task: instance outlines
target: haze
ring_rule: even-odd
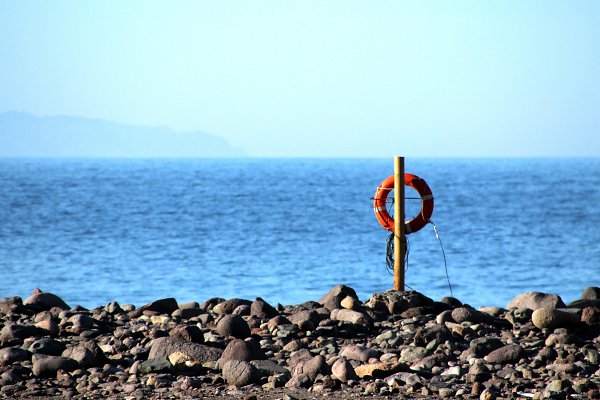
[[[407,156],[600,156],[600,3],[591,1],[433,2],[286,1],[94,2],[5,2],[0,3],[0,111],[22,111],[41,116],[63,115],[100,119],[141,126],[163,126],[182,131],[201,130],[219,136],[253,156],[286,157],[304,156],[367,157],[400,154]]]

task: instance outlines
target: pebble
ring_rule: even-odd
[[[115,302],[90,310],[78,306],[70,308],[58,296],[36,291],[33,299],[23,302],[18,296],[0,299],[0,395],[8,398],[32,396],[142,399],[208,397],[262,398],[262,390],[273,390],[273,397],[319,398],[323,397],[342,398],[358,397],[366,393],[380,396],[445,398],[516,398],[518,393],[535,393],[540,398],[562,398],[574,392],[581,398],[600,398],[600,327],[597,288],[589,288],[566,309],[558,296],[534,292],[516,296],[509,308],[487,307],[476,310],[453,297],[437,302],[415,291],[374,293],[366,302],[360,302],[353,289],[340,285],[325,294],[318,302],[310,301],[297,305],[273,307],[259,297],[254,300],[212,298],[202,303],[179,304],[172,298],[161,299],[137,308]],[[568,318],[555,323],[557,316]]]

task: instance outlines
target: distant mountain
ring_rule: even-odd
[[[109,121],[66,116],[41,117],[19,112],[0,113],[0,157],[238,157],[246,155],[243,150],[233,147],[223,138],[199,131],[187,132],[179,132],[163,127],[144,127],[128,125]]]

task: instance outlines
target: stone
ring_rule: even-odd
[[[218,314],[232,314],[237,307],[241,305],[247,305],[249,306],[253,303],[248,300],[242,299],[234,298],[219,303],[213,307],[213,313]]]
[[[63,310],[67,310],[71,308],[59,297],[51,293],[45,292],[41,292],[33,294],[24,301],[23,304],[28,306],[32,306],[37,309],[45,310],[49,310],[54,307],[59,308]]]
[[[43,320],[35,323],[35,327],[41,330],[46,331],[44,333],[50,336],[58,336],[58,335],[60,331],[58,323],[52,319],[47,319],[49,320]]]
[[[72,324],[71,331],[75,333],[80,333],[84,331],[92,329],[96,323],[95,319],[87,315],[81,314],[75,314],[67,320]]]
[[[31,359],[32,353],[27,350],[23,349],[19,347],[9,347],[0,349],[0,367],[3,367],[12,364],[16,362],[26,361]]]
[[[249,362],[257,369],[261,376],[269,376],[284,375],[289,378],[291,375],[290,371],[286,368],[270,360],[253,360]]]
[[[232,314],[240,316],[249,316],[250,314],[250,305],[244,304],[242,304],[237,307],[236,307],[232,313]]]
[[[437,353],[427,356],[413,362],[409,369],[417,371],[430,370],[435,366],[439,366],[446,362],[448,357],[442,353]]]
[[[482,391],[479,397],[480,400],[496,400],[496,396],[495,396],[494,392],[489,389],[486,389]]]
[[[378,358],[381,356],[381,352],[377,350],[359,345],[351,345],[343,348],[340,352],[340,356],[345,358],[349,360],[354,360],[359,361],[363,363],[367,362],[371,358]]]
[[[345,296],[340,303],[340,306],[345,309],[353,310],[357,310],[360,306],[360,301],[357,300],[357,299],[350,296]]]
[[[338,285],[333,288],[318,301],[318,302],[326,308],[331,311],[335,309],[339,309],[341,306],[341,301],[348,296],[358,300],[358,297],[353,289],[347,286],[343,285]]]
[[[37,354],[37,353],[55,356],[59,356],[62,354],[66,347],[63,343],[53,339],[49,338],[43,338],[33,342],[28,349],[31,353]]]
[[[248,325],[245,320],[241,317],[237,315],[231,314],[226,314],[218,323],[216,329],[218,333],[224,336],[231,336],[235,337],[239,339],[243,339],[249,337],[251,333]]]
[[[390,386],[394,380],[402,382],[407,386],[412,387],[418,387],[422,386],[425,382],[419,375],[413,372],[398,372],[391,375],[385,379],[386,383]]]
[[[156,373],[161,372],[170,372],[172,365],[169,360],[165,357],[161,356],[143,361],[138,367],[138,372],[142,374]]]
[[[105,358],[103,352],[101,357],[95,352],[93,351],[92,346],[98,346],[92,341],[89,345],[80,345],[73,347],[65,349],[62,354],[62,357],[69,358],[77,361],[79,365],[85,369],[95,367],[100,367],[104,364]],[[98,350],[101,354],[101,351],[98,347]]]
[[[344,383],[348,382],[350,380],[357,380],[358,378],[350,362],[343,358],[341,358],[336,361],[331,368],[331,377]]]
[[[204,336],[201,330],[197,326],[193,325],[179,325],[171,330],[168,335],[172,338],[201,344],[204,343]]]
[[[148,357],[150,359],[158,357],[163,357],[168,358],[171,353],[180,352],[189,356],[191,360],[201,363],[211,361],[217,361],[222,355],[223,351],[220,349],[200,344],[167,337],[163,337],[153,340]]]
[[[517,308],[528,308],[532,310],[535,310],[542,307],[552,309],[566,307],[560,296],[554,294],[550,294],[539,292],[527,292],[529,293],[524,293],[517,296],[509,302],[506,308],[508,309]]]
[[[280,314],[274,307],[273,307],[260,297],[257,297],[254,302],[250,305],[250,315],[257,316],[261,318],[272,318]]]
[[[74,360],[64,357],[49,356],[37,359],[33,364],[32,373],[37,377],[56,377],[57,371],[62,370],[69,372],[74,371],[79,368],[79,364]]]
[[[298,325],[299,329],[308,330],[313,330],[319,323],[319,315],[315,311],[311,310],[303,310],[290,315],[286,318],[292,323]]]
[[[313,383],[310,377],[306,374],[300,374],[292,377],[285,385],[285,387],[292,388],[307,388],[311,387],[312,383]]]
[[[386,377],[394,373],[401,371],[409,371],[406,365],[402,363],[398,362],[387,362],[385,363],[381,363],[367,364],[361,365],[355,368],[355,374],[360,378],[370,377],[377,378],[381,378]]]
[[[491,337],[483,337],[474,339],[470,343],[470,348],[474,356],[478,358],[483,358],[491,352],[500,348],[504,346],[503,342],[499,338]]]
[[[581,296],[581,299],[586,300],[600,300],[600,287],[587,287],[583,292]]]
[[[469,307],[459,307],[452,310],[451,316],[453,320],[457,323],[467,322],[478,323],[490,321],[490,317],[488,315]]]
[[[328,374],[328,367],[323,356],[318,355],[305,360],[300,362],[295,365],[293,375],[297,375],[304,374],[308,375],[313,381],[320,372],[325,375]]]
[[[39,336],[43,336],[45,332],[37,327],[29,325],[20,325],[11,323],[4,326],[0,332],[0,341],[3,345],[18,344],[23,342],[23,339]]]
[[[331,318],[335,320],[348,322],[361,325],[367,326],[371,326],[373,322],[371,318],[366,314],[357,311],[346,309],[334,309],[331,313]]]
[[[5,315],[16,313],[21,313],[23,306],[22,298],[18,296],[14,296],[12,297],[8,297],[0,299],[0,314],[7,314]]]
[[[177,302],[174,298],[166,298],[162,299],[156,300],[152,302],[141,307],[145,311],[151,311],[156,312],[160,314],[171,314],[179,308]]]
[[[587,325],[591,326],[595,326],[600,325],[600,308],[596,307],[587,307],[582,310],[581,318],[581,322]]]
[[[399,361],[405,363],[410,363],[424,357],[428,354],[428,350],[426,348],[422,347],[409,346],[402,349]]]
[[[502,347],[491,352],[485,357],[485,360],[491,363],[500,364],[506,364],[508,363],[513,364],[523,357],[525,353],[523,348],[517,344],[511,344]]]
[[[234,360],[229,360],[224,364],[222,372],[223,377],[228,384],[240,387],[255,383],[260,379],[260,374],[256,368],[253,365],[246,361]]]
[[[532,315],[532,323],[539,329],[554,329],[560,327],[575,326],[579,324],[581,318],[577,314],[554,309],[546,308],[542,307],[535,310]]]
[[[184,319],[188,319],[200,316],[205,312],[199,308],[182,308],[180,304],[180,307],[171,314],[172,317],[177,318]]]
[[[239,339],[233,339],[228,343],[219,360],[219,365],[223,366],[226,362],[230,360],[247,361],[265,359],[266,357],[260,346],[253,341],[246,341]]]

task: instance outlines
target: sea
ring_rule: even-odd
[[[170,296],[181,302],[204,301],[212,297],[253,299],[260,296],[271,304],[295,304],[318,299],[338,283],[354,288],[361,300],[393,287],[393,277],[386,266],[386,242],[389,234],[375,219],[372,199],[379,184],[393,173],[393,159],[274,159],[252,158],[226,159],[0,159],[0,297],[16,296],[27,297],[37,288],[57,294],[69,304],[91,308],[114,301],[139,305]],[[408,289],[416,290],[436,300],[451,295],[473,306],[504,306],[519,293],[538,291],[559,294],[566,303],[578,299],[586,286],[600,286],[600,158],[406,158],[405,170],[426,180],[436,198],[432,219],[439,234],[439,241],[431,223],[408,237],[409,251],[405,274]],[[416,192],[406,189],[407,218],[417,215],[421,205]]]

